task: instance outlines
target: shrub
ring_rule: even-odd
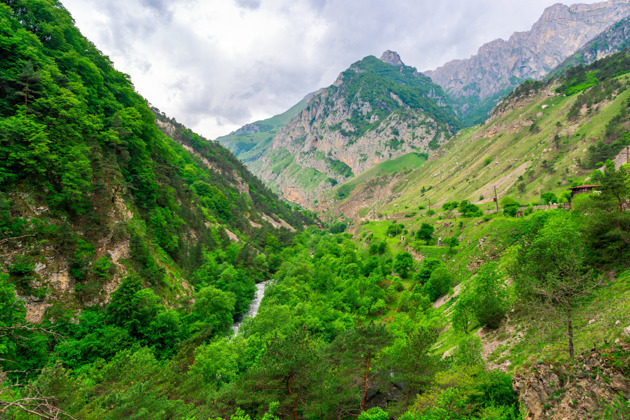
[[[452,277],[450,273],[446,267],[440,266],[432,272],[428,282],[424,285],[424,292],[429,296],[432,301],[435,301],[439,298],[446,294],[451,287]]]

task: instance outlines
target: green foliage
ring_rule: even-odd
[[[554,193],[550,192],[546,192],[541,194],[541,199],[545,204],[549,205],[553,203],[558,203],[558,201],[557,197]]]
[[[390,237],[395,237],[402,233],[403,233],[404,228],[404,224],[401,224],[395,223],[390,225],[389,224],[387,231],[387,235]]]
[[[566,95],[571,95],[585,90],[594,85],[628,72],[630,68],[630,56],[625,51],[612,55],[604,59],[596,61],[588,66],[580,65],[570,68],[563,74],[562,79],[563,83],[555,90]]]
[[[448,246],[450,251],[452,252],[455,247],[459,246],[460,243],[458,238],[454,236],[455,237],[450,237],[445,240],[444,243],[444,244]]]
[[[393,267],[395,272],[400,275],[402,279],[407,279],[412,271],[413,270],[414,260],[410,253],[406,252],[402,252],[398,254],[397,253]]]
[[[32,257],[28,255],[17,255],[9,266],[8,269],[9,273],[16,276],[23,276],[27,275],[33,271],[35,267],[35,264]]]
[[[450,201],[452,202],[447,202],[442,205],[443,210],[448,211],[457,209],[459,205],[459,202],[457,201]]]
[[[435,387],[420,396],[409,413],[400,418],[405,420],[418,419],[501,419],[509,420],[518,418],[518,405],[516,397],[511,387],[511,381],[508,375],[500,372],[491,371],[487,372],[477,366],[459,367],[438,373],[435,379]]]
[[[472,310],[477,321],[481,326],[492,329],[496,329],[505,315],[509,305],[507,288],[504,282],[504,274],[500,271],[497,263],[487,263],[480,269],[467,292],[471,295]]]
[[[329,163],[332,170],[336,173],[344,177],[348,178],[353,176],[353,173],[351,167],[347,165],[347,164],[341,161],[337,160],[329,160]]]
[[[341,233],[345,231],[347,227],[346,223],[342,222],[338,221],[340,222],[336,222],[330,227],[329,231],[334,234]]]
[[[439,267],[443,265],[439,259],[435,258],[428,257],[423,259],[420,267],[415,277],[415,281],[416,281],[423,285],[429,280],[434,270]]]
[[[580,217],[586,236],[588,248],[588,256],[596,261],[608,263],[619,261],[624,261],[630,251],[627,244],[630,237],[630,214],[623,209],[623,204],[630,196],[630,182],[627,168],[623,167],[617,170],[612,162],[607,161],[604,173],[597,171],[593,177],[595,182],[601,183],[600,193],[577,196],[574,200],[573,207]]]
[[[522,205],[512,198],[507,196],[502,198],[501,197],[500,204],[501,206],[504,210],[504,214],[511,217],[515,217],[518,210],[520,206]]]
[[[422,223],[421,227],[420,228],[416,233],[416,238],[419,240],[423,240],[428,244],[432,239],[435,228],[431,225],[427,223]]]
[[[577,302],[589,294],[597,282],[597,277],[586,269],[584,244],[577,226],[570,216],[563,212],[559,212],[551,216],[535,237],[519,248],[517,260],[512,268],[516,293],[523,302],[551,316],[566,316],[569,357],[574,357],[573,338],[573,309]]]
[[[383,411],[380,407],[374,407],[363,412],[359,415],[358,420],[386,420],[390,418],[387,412]]]
[[[459,210],[462,214],[463,217],[478,217],[483,215],[483,211],[476,205],[471,203],[467,200],[464,200],[459,203]]]
[[[425,284],[423,290],[433,302],[447,293],[450,289],[452,282],[452,276],[446,267],[442,266],[439,266],[433,270],[428,280]]]

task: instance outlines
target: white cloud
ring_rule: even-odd
[[[333,82],[337,75],[352,63],[367,55],[378,55],[387,48],[398,51],[405,62],[422,70],[434,68],[452,59],[469,57],[484,43],[499,37],[507,38],[514,31],[528,29],[554,0],[441,0],[222,0],[65,0],[64,5],[72,14],[82,32],[113,60],[118,69],[131,75],[137,90],[155,106],[209,138],[224,134],[256,119],[267,117],[286,110],[308,93]]]

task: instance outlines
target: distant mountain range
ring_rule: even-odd
[[[422,74],[404,64],[397,53],[388,50],[378,59],[371,56],[359,61],[343,72],[332,86],[308,95],[288,111],[269,119],[253,123],[217,140],[229,149],[272,188],[289,200],[313,209],[324,206],[320,200],[325,192],[383,162],[413,153],[431,153],[460,128],[474,125],[486,120],[494,106],[525,80],[532,79],[539,80],[577,64],[587,64],[623,49],[627,42],[629,30],[630,0],[615,0],[601,3],[568,6],[557,4],[548,8],[529,31],[515,33],[507,40],[498,39],[482,46],[477,54],[467,59],[452,61],[434,70]]]
[[[568,6],[556,4],[546,9],[541,17],[529,31],[514,33],[508,40],[498,39],[481,46],[477,54],[467,59],[454,60],[432,71],[425,72],[432,80],[443,88],[451,100],[455,110],[466,127],[483,122],[497,102],[526,79],[542,79],[566,59],[598,35],[616,23],[630,15],[630,0],[612,0],[606,2]],[[591,57],[591,61],[598,57]]]
[[[380,59],[370,56],[358,61],[340,75],[333,85],[308,97],[289,111],[272,119],[248,125],[233,133],[218,140],[245,161],[253,172],[284,195],[288,200],[313,208],[322,193],[379,163],[410,153],[427,153],[437,148],[459,129],[460,125],[442,89],[414,68],[405,65],[397,53],[387,50]],[[279,126],[290,118],[285,125]]]

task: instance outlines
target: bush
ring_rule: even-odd
[[[450,210],[454,210],[459,206],[459,202],[457,201],[451,201],[453,202],[448,202],[443,204],[442,208],[446,211]]]
[[[452,277],[450,273],[446,267],[440,266],[432,272],[428,282],[424,285],[424,292],[429,296],[432,301],[435,301],[447,293],[451,287]]]
[[[30,256],[26,255],[19,255],[14,258],[12,264],[8,268],[9,273],[13,275],[20,276],[24,276],[30,273],[35,268],[35,264]]]
[[[473,312],[480,325],[492,329],[497,329],[508,308],[508,293],[504,282],[502,273],[499,270],[497,263],[488,263],[483,266],[473,281],[470,293],[472,297],[473,305]]]
[[[432,236],[435,230],[433,226],[427,223],[422,223],[421,227],[420,228],[416,233],[416,238],[419,240],[424,240],[427,244],[432,238]]]
[[[342,233],[346,230],[347,226],[345,223],[341,222],[336,222],[330,227],[329,232],[335,234]]]
[[[558,203],[558,199],[556,195],[554,193],[548,192],[546,192],[541,194],[541,199],[544,203],[548,205],[554,203]]]

